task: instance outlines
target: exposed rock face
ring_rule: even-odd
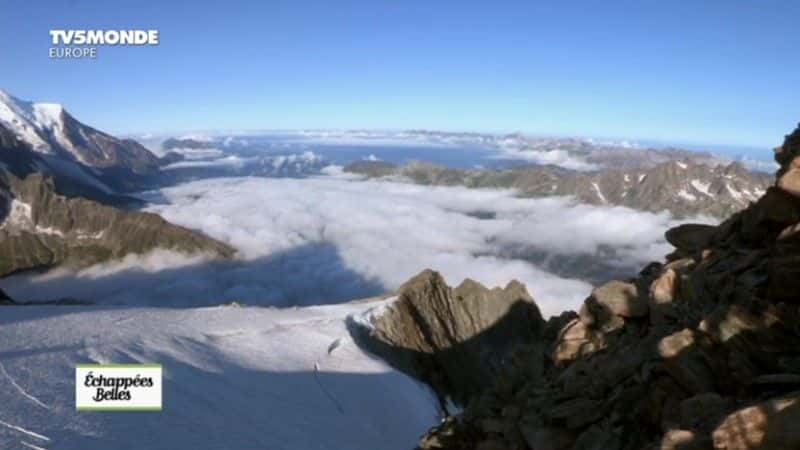
[[[40,174],[32,174],[23,180],[0,170],[0,267],[0,277],[22,270],[65,265],[79,267],[122,257],[129,254],[141,254],[157,248],[162,248],[188,253],[206,253],[216,256],[231,256],[234,250],[228,246],[198,233],[169,223],[156,214],[124,211],[81,198],[69,198],[56,194],[52,180]]]
[[[21,140],[0,122],[0,167],[18,178],[24,178],[33,173],[40,173],[52,178],[58,192],[64,195],[81,197],[97,201],[106,204],[118,206],[134,205],[142,202],[137,199],[116,193],[105,181],[100,170],[91,168],[76,162],[40,154],[34,151],[29,144]],[[117,185],[126,183],[118,179]]]
[[[783,450],[800,448],[800,431],[798,427],[800,423],[800,392],[786,397],[769,400],[756,405],[738,410],[726,417],[713,433],[714,450]]]
[[[119,139],[83,124],[77,120],[64,110],[61,111],[61,119],[64,135],[67,139],[66,144],[77,154],[82,162],[92,167],[107,168],[126,168],[136,172],[150,172],[158,169],[158,158],[138,142],[132,139]]]
[[[420,441],[420,449],[437,449],[690,450],[749,450],[800,449],[800,290],[800,244],[800,199],[778,182],[756,202],[715,227],[685,226],[666,232],[676,249],[665,262],[649,264],[636,278],[600,286],[586,300],[579,314],[567,313],[551,319],[523,345],[518,339],[508,363],[495,373],[491,387],[467,396],[464,412],[433,429]],[[414,305],[423,305],[413,323],[428,323],[435,317],[437,329],[448,329],[450,316],[436,313],[442,292],[431,297],[432,290],[416,289]],[[794,170],[799,130],[789,136],[775,158],[783,165],[777,179]],[[403,329],[394,329],[389,343],[406,342]],[[432,359],[440,353],[431,346]]]
[[[624,206],[639,210],[657,212],[667,210],[680,217],[694,216],[701,214],[724,217],[743,208],[760,197],[772,181],[769,175],[749,172],[738,163],[713,166],[692,162],[688,159],[663,162],[652,167],[635,169],[606,169],[594,172],[573,171],[550,166],[534,166],[501,170],[467,170],[446,168],[424,163],[416,163],[400,166],[380,161],[359,161],[348,166],[344,170],[369,176],[409,180],[415,183],[438,185],[460,185],[476,188],[515,188],[524,197],[563,196],[574,196],[581,202],[590,204]]]
[[[494,376],[509,362],[505,361],[519,344],[540,341],[545,323],[532,298],[520,283],[512,282],[503,289],[489,289],[471,280],[467,280],[452,290],[438,273],[429,270],[421,273],[403,285],[398,291],[398,299],[379,315],[373,316],[371,326],[350,322],[351,331],[361,344],[399,368],[430,383],[442,397],[449,397],[461,402],[487,388]],[[533,348],[528,351],[542,352],[544,348]],[[538,368],[530,367],[534,374]]]

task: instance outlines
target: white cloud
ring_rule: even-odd
[[[516,147],[502,146],[498,148],[498,154],[493,157],[499,159],[507,159],[522,160],[541,165],[554,165],[573,170],[584,171],[597,170],[601,166],[587,162],[583,157],[571,155],[568,151],[562,150],[521,150]]]
[[[511,190],[483,190],[452,187],[435,187],[380,181],[363,181],[337,175],[337,170],[326,171],[333,175],[302,179],[229,178],[192,182],[162,191],[168,202],[148,208],[173,222],[200,230],[241,250],[236,262],[206,262],[162,252],[68,275],[62,273],[45,277],[14,277],[1,286],[20,298],[87,297],[107,302],[139,303],[173,305],[212,304],[237,299],[250,303],[279,305],[325,303],[374,295],[396,287],[426,267],[441,271],[451,285],[469,277],[493,287],[517,279],[525,283],[546,315],[577,308],[592,288],[585,281],[561,278],[521,258],[529,249],[554,255],[571,256],[597,253],[606,246],[618,249],[606,264],[635,267],[660,258],[670,249],[663,241],[663,231],[673,223],[667,214],[643,213],[624,208],[577,205],[567,198],[529,199],[515,198]]]
[[[182,161],[170,164],[164,167],[163,170],[171,170],[185,168],[216,167],[221,167],[242,168],[249,162],[257,161],[257,158],[245,158],[235,155],[231,155],[220,158],[210,160]]]
[[[739,162],[752,171],[761,172],[772,173],[776,171],[780,168],[779,164],[773,160],[765,160],[757,159],[745,156],[740,158]]]
[[[197,160],[222,157],[224,154],[222,150],[215,148],[171,148],[168,152],[177,153],[183,155],[186,160]]]
[[[162,170],[193,169],[220,169],[229,171],[238,175],[294,176],[318,173],[330,163],[322,156],[310,151],[306,151],[298,153],[258,156],[241,156],[233,154],[218,158],[208,159],[192,158],[165,166]]]

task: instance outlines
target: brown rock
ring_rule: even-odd
[[[491,439],[484,440],[480,442],[476,445],[475,450],[508,450],[508,447],[503,440],[496,438],[489,438]]]
[[[707,359],[695,332],[689,329],[685,329],[662,339],[658,344],[658,353],[663,359],[665,369],[684,389],[695,394],[709,392],[714,389],[714,375],[705,361]]]
[[[800,196],[800,157],[796,157],[792,162],[788,170],[779,177],[777,181],[777,186],[789,193],[796,196]]]
[[[662,339],[661,340],[658,345],[658,352],[661,357],[667,359],[678,357],[682,352],[690,350],[695,346],[695,340],[693,331],[689,329],[685,329],[681,331],[668,336]]]
[[[738,410],[727,417],[716,429],[713,433],[714,450],[790,450],[800,448],[800,395],[795,394],[785,397],[771,400],[749,407]]]
[[[729,402],[716,393],[703,393],[684,400],[680,405],[681,423],[681,427],[685,429],[703,430],[709,433],[722,417],[724,417],[727,411]]]
[[[672,308],[672,303],[677,297],[678,277],[676,271],[672,269],[667,269],[651,284],[650,289],[649,303],[650,319],[652,323],[663,323]]]
[[[800,199],[784,190],[776,187],[772,187],[754,204],[742,211],[740,237],[751,246],[762,246],[771,242],[788,226],[800,222]]]
[[[677,248],[685,251],[692,252],[700,251],[708,247],[716,232],[716,227],[708,225],[698,224],[685,224],[670,229],[664,234],[667,241]]]
[[[666,433],[663,437],[658,450],[711,450],[711,440],[706,436],[700,436],[691,431],[683,430],[673,430]]]
[[[687,396],[685,390],[678,385],[671,377],[665,375],[648,382],[648,391],[644,400],[644,406],[643,410],[646,422],[654,427],[659,427],[665,431],[678,428],[680,424],[680,401]]]
[[[772,303],[785,302],[800,303],[800,238],[796,236],[778,240],[775,245],[771,250],[768,266],[767,296]]]
[[[592,426],[580,435],[577,440],[573,449],[574,450],[617,450],[622,448],[621,440],[619,435],[609,430],[596,426]]]
[[[558,365],[562,365],[577,358],[577,357],[593,353],[603,348],[604,344],[601,337],[588,328],[580,319],[574,319],[563,328],[556,341],[552,357],[553,361]]]
[[[540,428],[522,427],[521,430],[526,442],[531,449],[542,450],[564,450],[571,449],[575,441],[575,436],[566,430],[557,428]]]
[[[575,429],[583,427],[600,419],[604,413],[603,405],[601,402],[584,398],[575,398],[554,406],[544,413],[551,418],[565,420],[569,429]]]
[[[504,431],[505,427],[504,422],[498,419],[491,418],[489,419],[485,419],[480,422],[480,427],[484,432],[489,433],[495,433],[500,434]]]
[[[716,308],[699,324],[698,328],[710,336],[714,341],[722,343],[729,343],[732,339],[737,338],[731,345],[735,344],[740,352],[749,353],[758,351],[764,343],[782,338],[779,331],[771,329],[779,320],[774,309],[765,304],[755,312],[740,305],[721,305]]]
[[[595,299],[597,303],[606,309],[612,314],[626,318],[633,318],[646,316],[648,312],[648,305],[646,299],[639,295],[637,288],[634,284],[620,281],[612,281],[593,290],[591,297]]]
[[[800,155],[800,125],[790,134],[785,136],[785,139],[783,145],[775,149],[775,160],[782,166],[780,171],[778,173],[779,175],[791,162],[796,156]]]
[[[782,230],[777,239],[779,240],[790,239],[796,239],[800,238],[800,223],[795,223],[795,224],[788,226]]]

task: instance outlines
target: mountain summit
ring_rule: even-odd
[[[81,123],[66,111],[62,105],[54,103],[36,103],[19,99],[0,89],[0,124],[4,126],[36,152],[41,154],[64,158],[95,168],[125,168],[137,173],[146,173],[158,170],[158,158],[136,141],[129,139],[119,139]]]

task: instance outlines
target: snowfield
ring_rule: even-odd
[[[0,326],[0,449],[69,449],[331,449],[354,450],[411,449],[425,430],[436,423],[438,414],[434,395],[423,385],[360,350],[350,339],[344,322],[349,315],[359,315],[390,300],[370,301],[329,306],[283,309],[227,306],[187,309],[80,306],[13,306],[1,308]],[[75,412],[74,367],[76,363],[112,363],[162,363],[164,374],[163,412]]]

